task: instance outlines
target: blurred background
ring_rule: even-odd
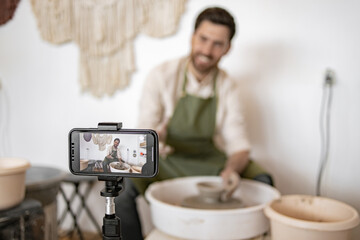
[[[143,83],[149,71],[163,61],[188,54],[194,21],[198,13],[205,8],[214,5],[224,7],[236,17],[237,32],[233,41],[231,50],[220,64],[241,86],[244,109],[249,137],[252,144],[251,156],[265,167],[274,176],[275,184],[282,194],[315,194],[321,158],[320,116],[326,70],[331,69],[335,75],[331,109],[329,156],[323,175],[320,194],[348,203],[360,211],[360,126],[360,45],[359,16],[360,2],[355,0],[286,1],[282,0],[188,0],[179,21],[175,34],[162,38],[152,37],[142,33],[137,34],[133,41],[135,71],[130,77],[128,86],[110,95],[98,97],[81,89],[79,81],[79,46],[72,41],[61,44],[52,44],[42,38],[29,0],[21,0],[11,21],[0,27],[0,156],[22,157],[28,159],[32,165],[51,166],[68,172],[68,132],[73,128],[97,127],[98,122],[123,122],[124,128],[136,128],[141,112],[139,108]],[[99,184],[90,195],[89,200],[100,224],[103,216],[103,200],[98,194],[103,184]],[[353,239],[360,239],[360,228],[356,227]],[[91,224],[86,224],[87,218],[83,217],[83,226],[91,228]]]

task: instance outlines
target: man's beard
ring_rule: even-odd
[[[209,58],[209,61],[212,62],[214,58],[200,54],[191,54],[191,61],[193,66],[196,71],[202,74],[206,74],[210,72],[211,70],[217,66],[217,62],[211,64],[207,66],[201,66],[201,65],[196,63],[196,58],[202,57],[207,58]]]

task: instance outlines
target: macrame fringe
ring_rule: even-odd
[[[64,43],[72,39],[72,0],[31,0],[32,9],[34,13],[37,18],[37,22],[42,38],[47,41],[54,44],[59,44]]]
[[[143,7],[145,8],[144,13],[145,22],[142,26],[141,31],[145,34],[150,36],[159,38],[171,35],[175,33],[181,16],[185,10],[185,5],[188,0],[149,0],[144,3]]]
[[[94,57],[86,55],[80,54],[80,74],[79,79],[83,92],[88,92],[97,97],[102,97],[106,95],[112,96],[118,89],[123,89],[128,86],[129,82],[130,76],[135,70],[132,42],[129,41],[126,46],[112,55],[107,55],[101,58],[97,56]]]
[[[74,40],[79,45],[81,52],[85,53],[92,56],[102,56],[114,53],[124,46],[126,41],[132,41],[138,32],[141,24],[141,18],[138,17],[141,11],[136,5],[140,1],[136,0],[104,0],[100,1],[94,0],[76,0],[74,3]]]
[[[88,91],[96,97],[102,97],[106,95],[113,95],[117,90],[125,88],[128,84],[131,75],[134,71],[133,41],[137,34],[141,32],[153,37],[165,37],[175,32],[181,15],[184,11],[187,0],[70,0],[31,0],[33,11],[37,18],[39,29],[43,38],[47,41],[57,44],[72,40],[76,42],[80,49],[80,77],[79,81],[84,92]]]
[[[92,134],[92,137],[93,143],[99,147],[99,151],[104,151],[106,149],[106,145],[111,144],[112,138],[112,136],[107,134]]]

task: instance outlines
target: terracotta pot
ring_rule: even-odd
[[[25,175],[26,171],[30,166],[29,161],[19,158],[0,158],[0,210],[2,210],[13,207],[20,203],[24,199],[25,193]]]
[[[302,195],[287,195],[271,202],[264,210],[267,217],[269,217],[271,221],[271,231],[272,239],[281,240],[304,240],[350,240],[351,230],[359,224],[359,216],[356,210],[352,207],[339,201],[327,198],[321,197]]]
[[[151,217],[156,228],[167,234],[184,239],[220,239],[224,240],[229,239],[249,239],[260,235],[269,230],[269,222],[263,212],[264,206],[274,199],[280,197],[280,193],[274,188],[268,185],[255,181],[243,179],[232,196],[241,199],[245,206],[244,208],[226,209],[203,209],[187,208],[182,206],[183,199],[199,194],[197,186],[198,182],[209,182],[207,181],[221,182],[221,178],[216,176],[209,177],[186,177],[157,182],[150,185],[145,194],[146,198],[150,203]]]

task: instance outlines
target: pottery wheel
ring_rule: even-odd
[[[231,198],[225,202],[217,201],[208,201],[201,196],[190,196],[192,197],[185,198],[182,203],[181,205],[184,207],[200,209],[232,209],[241,208],[245,207],[245,206],[240,199],[235,198]]]

